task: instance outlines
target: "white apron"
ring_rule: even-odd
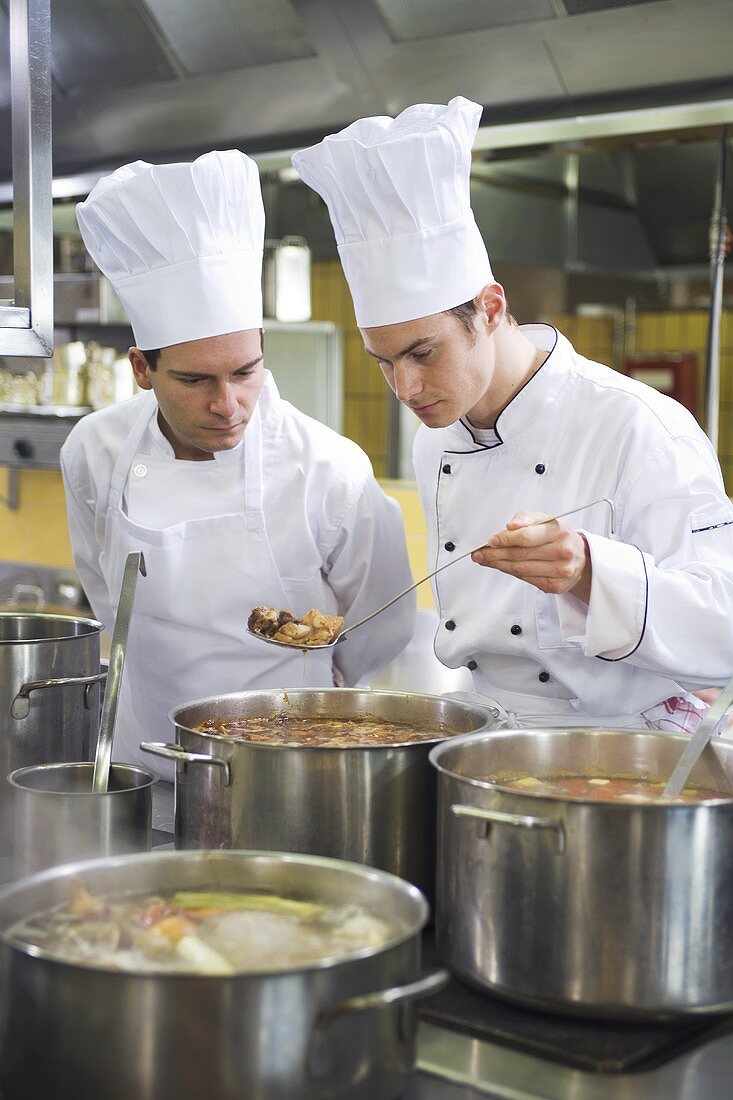
[[[128,552],[143,550],[148,577],[139,579],[129,638],[116,726],[114,758],[152,768],[166,778],[172,778],[175,770],[139,750],[141,740],[172,740],[173,729],[167,715],[173,707],[205,696],[257,688],[333,687],[331,653],[293,653],[258,642],[245,631],[249,611],[258,604],[280,607],[317,606],[323,594],[323,578],[282,582],[272,553],[262,507],[262,415],[259,403],[245,431],[242,452],[244,493],[241,512],[182,522],[159,530],[138,526],[127,517],[122,502],[127,479],[141,440],[158,407],[155,400],[145,401],[114,467],[100,564],[115,605]],[[159,459],[146,455],[149,476],[154,477]]]

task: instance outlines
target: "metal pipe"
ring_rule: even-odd
[[[723,272],[727,218],[724,202],[726,167],[726,127],[722,126],[720,132],[717,156],[714,202],[710,228],[710,303],[706,355],[705,398],[705,417],[706,431],[714,449],[718,451],[720,382],[720,336],[723,292]]]

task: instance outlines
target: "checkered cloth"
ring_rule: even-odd
[[[697,729],[704,715],[708,708],[707,704],[692,695],[671,697],[658,704],[641,714],[650,729],[663,730],[692,735]],[[715,732],[720,734],[727,721],[724,717]]]

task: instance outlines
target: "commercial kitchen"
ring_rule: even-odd
[[[0,0],[0,1100],[480,1100],[722,1100],[733,1094],[733,289],[729,275],[733,4],[717,0]]]

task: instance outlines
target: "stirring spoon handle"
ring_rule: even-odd
[[[733,678],[723,689],[719,697],[706,713],[700,724],[683,751],[662,793],[662,798],[675,798],[680,795],[690,777],[692,771],[718,724],[733,703]]]
[[[146,571],[142,552],[136,551],[128,554],[124,570],[111,647],[108,673],[92,779],[92,790],[96,793],[107,791],[111,759],[114,728],[125,656],[125,652],[135,592],[138,571],[145,577]]]
[[[469,557],[479,550],[486,548],[486,543],[451,560],[420,579],[399,593],[382,606],[360,620],[343,629],[337,639],[338,643],[345,638],[347,634],[364,624],[390,607],[399,600],[446,569]],[[598,498],[600,499],[559,514],[532,521],[525,527],[530,527],[549,523],[587,509],[601,503],[608,503],[611,514],[611,534],[615,533],[615,507],[613,501],[608,498]]]

